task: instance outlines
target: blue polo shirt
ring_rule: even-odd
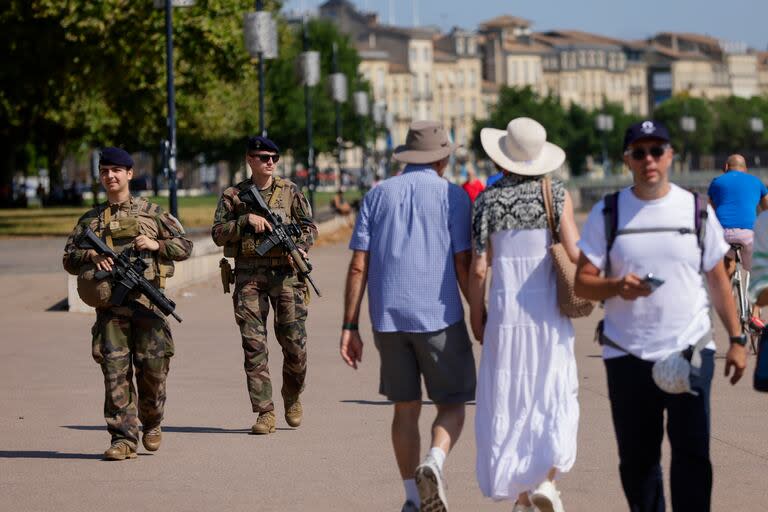
[[[369,311],[374,331],[381,332],[436,332],[460,321],[464,316],[454,262],[454,254],[471,249],[471,205],[468,195],[459,187],[442,178],[428,166],[408,165],[401,175],[387,179],[366,194],[358,214],[355,228],[349,247],[353,250],[367,251],[369,255],[368,278]]]
[[[736,170],[731,170],[714,179],[709,186],[708,194],[715,208],[715,212],[723,228],[730,229],[752,229],[756,219],[756,212],[760,201],[768,192],[766,186],[756,177],[750,174]]]

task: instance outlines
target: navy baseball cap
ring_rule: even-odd
[[[99,165],[111,165],[123,167],[131,169],[134,165],[134,161],[128,152],[118,147],[109,147],[102,149],[100,154]]]
[[[623,150],[627,149],[629,145],[640,139],[657,139],[666,142],[670,142],[669,132],[664,124],[660,122],[651,120],[646,120],[632,125],[626,130],[624,139]]]
[[[267,138],[262,136],[252,136],[248,138],[247,145],[247,151],[264,150],[279,153],[279,148],[274,142]]]

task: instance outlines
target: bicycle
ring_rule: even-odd
[[[739,318],[743,333],[750,339],[751,350],[753,354],[757,352],[757,342],[759,341],[762,331],[762,326],[757,325],[752,317],[752,305],[749,300],[747,292],[749,286],[750,272],[743,269],[741,253],[743,248],[742,244],[732,243],[730,245],[734,254],[735,270],[731,278],[732,289],[737,303]]]

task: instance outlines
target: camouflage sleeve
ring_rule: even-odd
[[[291,206],[291,215],[300,225],[302,233],[302,238],[296,243],[300,248],[307,252],[318,236],[318,230],[312,218],[312,212],[309,203],[301,191],[297,187],[295,191],[293,202]]]
[[[193,244],[187,237],[181,224],[174,216],[166,212],[164,212],[157,216],[158,232],[157,240],[160,246],[158,250],[159,256],[168,260],[177,261],[182,261],[186,259],[191,255]]]
[[[75,242],[80,238],[93,217],[87,213],[81,217],[73,230],[70,234],[65,245],[63,259],[63,267],[69,273],[75,275],[79,274],[83,265],[88,262],[85,255],[87,250],[78,248]]]
[[[247,224],[248,216],[244,215],[237,217],[234,212],[231,200],[225,193],[219,200],[214,216],[214,220],[210,235],[217,246],[222,246],[227,243],[239,241],[242,233]]]

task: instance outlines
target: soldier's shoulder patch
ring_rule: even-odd
[[[222,196],[230,199],[235,197],[239,194],[241,190],[245,190],[240,188],[241,184],[240,184],[233,186],[229,187],[223,191]]]
[[[148,201],[147,213],[159,216],[164,214],[165,212],[163,208],[159,205],[157,203],[149,202]]]

